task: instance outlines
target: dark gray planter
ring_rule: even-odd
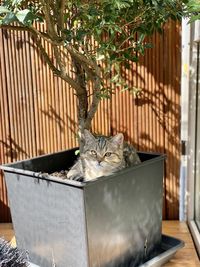
[[[52,176],[46,178],[40,172],[52,172],[64,169],[72,164],[75,159],[74,149],[2,166],[0,167],[4,170],[13,223],[18,247],[29,251],[31,261],[42,267],[129,267],[133,267],[146,261],[154,255],[161,244],[162,203],[163,187],[163,171],[164,155],[149,153],[139,153],[142,163],[136,166],[125,169],[112,176],[104,177],[85,183],[60,179]]]

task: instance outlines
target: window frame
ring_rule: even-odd
[[[197,151],[200,147],[198,149],[196,140],[197,136],[197,118],[200,118],[200,63],[196,60],[200,58],[196,53],[200,54],[200,21],[197,21],[190,26],[190,62],[189,85],[189,103],[188,126],[188,131],[187,154],[187,178],[188,176],[187,192],[185,192],[187,196],[187,221],[194,241],[196,246],[197,251],[200,257],[200,232],[195,221],[195,201],[196,203],[195,195],[196,191],[195,184],[196,186]],[[200,140],[198,145],[200,146]],[[200,166],[197,168],[200,169]],[[199,207],[200,209],[200,202]]]

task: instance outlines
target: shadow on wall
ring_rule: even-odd
[[[25,157],[24,158],[30,157],[29,156],[23,148],[17,143],[16,143],[14,139],[9,135],[7,138],[7,142],[3,140],[0,140],[0,142],[4,147],[6,152],[5,155],[6,156],[12,159],[12,161],[18,159],[18,155],[21,154]]]
[[[56,110],[57,109],[53,108],[51,104],[49,104],[49,109],[45,111],[46,110],[41,110],[41,113],[45,115],[48,119],[55,122],[55,123],[58,127],[60,131],[60,132],[64,132],[66,130],[66,126],[70,131],[70,132],[74,134],[75,137],[77,134],[76,130],[77,126],[76,122],[67,114],[65,114],[66,121],[62,118]]]
[[[52,105],[49,105],[49,109],[47,110],[41,110],[41,113],[45,115],[49,120],[51,120],[55,121],[55,122],[58,126],[60,131],[63,132],[65,128],[66,124],[62,117],[56,112],[55,108],[52,107]],[[70,130],[72,131],[72,127]]]

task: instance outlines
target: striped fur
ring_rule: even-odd
[[[122,133],[117,134],[113,137],[98,136],[94,136],[86,129],[84,133],[85,144],[82,152],[78,160],[72,167],[67,174],[67,178],[75,180],[79,180],[88,181],[96,178],[102,176],[107,176],[112,174],[126,167],[140,163],[140,160],[134,147],[124,142],[124,137]]]

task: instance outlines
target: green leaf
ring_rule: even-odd
[[[200,20],[200,14],[198,15],[196,15],[192,16],[190,20],[189,19],[189,23],[195,22],[196,20]]]
[[[131,66],[130,65],[128,62],[125,62],[124,65],[125,68],[129,70]]]
[[[36,18],[32,12],[28,9],[23,9],[25,10],[21,10],[16,13],[16,16],[18,20],[19,21],[24,24],[29,24]]]
[[[110,61],[112,61],[116,59],[117,55],[118,54],[111,54],[110,57]]]
[[[131,59],[131,54],[127,52],[124,52],[123,54],[126,59]]]
[[[0,6],[0,14],[9,13],[11,11],[9,9],[3,6]]]
[[[11,13],[7,13],[7,15],[1,20],[1,24],[4,25],[8,25],[15,21],[17,21],[17,19],[14,13],[10,12]]]
[[[129,90],[129,87],[126,83],[123,88],[122,87],[121,92],[123,92]]]
[[[82,41],[87,34],[87,31],[83,29],[78,29],[76,34],[76,38],[78,41]]]
[[[110,81],[114,83],[119,80],[119,74],[117,74],[113,77],[112,77]]]
[[[110,99],[111,95],[111,91],[110,90],[106,88],[102,88],[100,93],[98,94],[98,98],[103,99]]]
[[[76,150],[75,153],[76,157],[77,156],[80,154],[80,150]]]
[[[117,25],[116,23],[114,26],[113,24],[115,31],[116,31],[120,33],[122,33],[122,28]]]
[[[145,36],[146,35],[142,33],[142,34],[139,35],[138,42],[141,43],[144,41]]]
[[[70,42],[71,41],[73,36],[72,31],[68,30],[69,29],[65,29],[62,31],[66,36],[66,41]]]
[[[109,43],[109,49],[111,49],[114,53],[116,50],[116,45],[111,43],[110,45]]]
[[[136,56],[132,56],[130,59],[130,61],[134,62],[138,62],[139,60],[138,56],[134,55]]]
[[[96,60],[99,60],[97,61],[105,59],[105,55],[103,54],[98,54],[96,58]]]
[[[104,8],[104,12],[106,13],[110,13],[112,10],[112,5],[113,4],[109,3],[105,5]]]
[[[95,28],[95,34],[96,32],[97,36],[101,36],[102,32],[103,31],[99,28]]]
[[[99,12],[98,11],[95,7],[96,6],[90,6],[89,11],[88,9],[88,14],[93,17],[94,16],[98,16]]]
[[[13,0],[12,2],[12,6],[15,6],[21,4],[22,0]]]

